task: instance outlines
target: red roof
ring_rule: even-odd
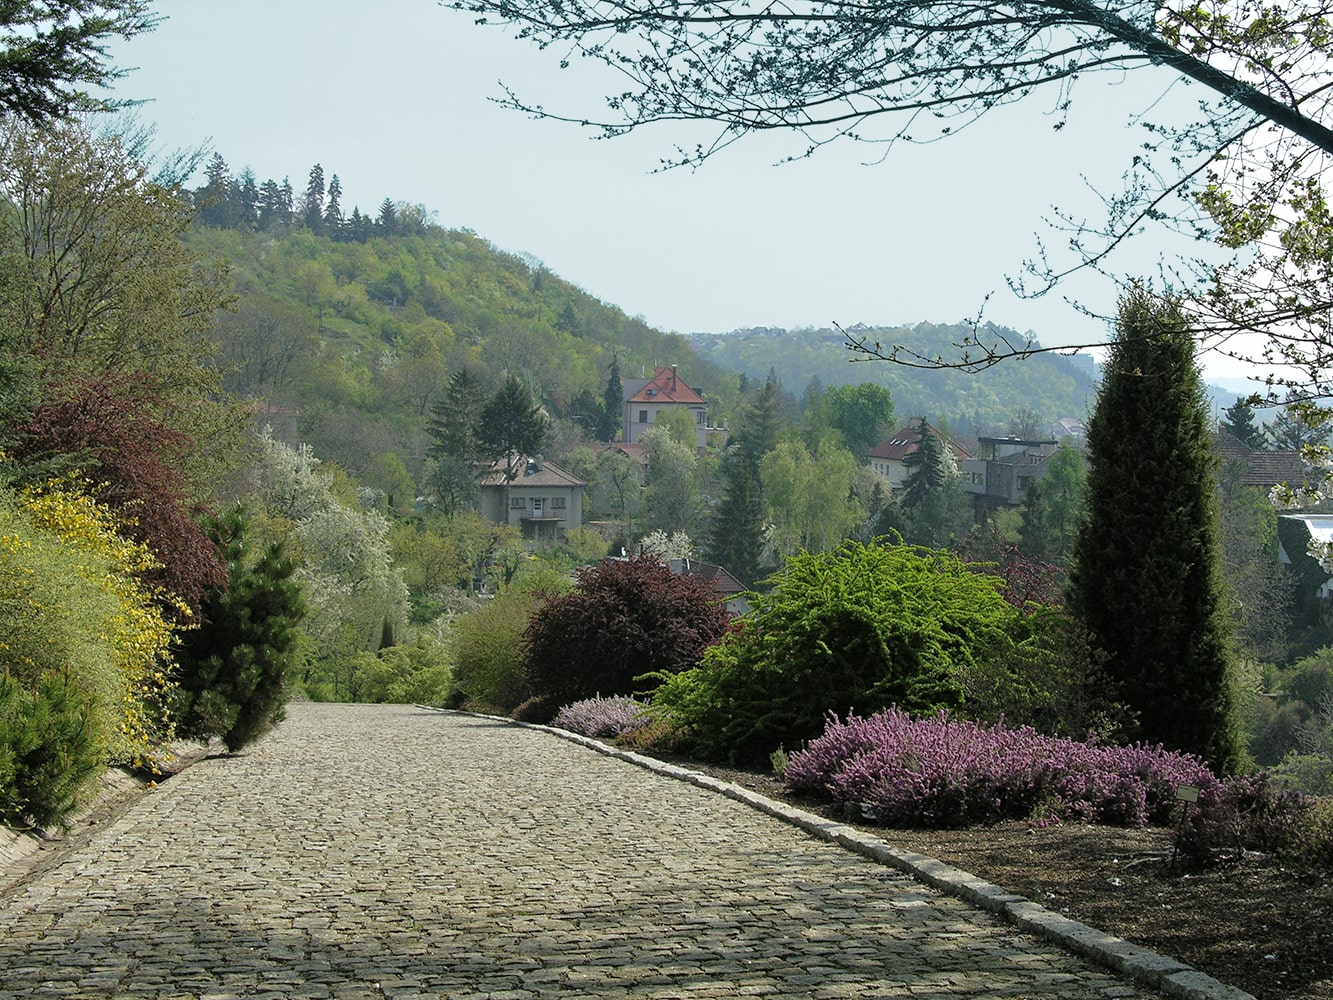
[[[702,396],[685,382],[672,367],[658,367],[654,376],[645,385],[629,398],[626,402],[664,402],[707,405]]]
[[[867,457],[901,462],[917,450],[920,439],[920,434],[917,426],[909,425],[898,430],[889,438],[874,447],[867,453]],[[938,429],[933,426],[928,425],[931,432],[935,437],[952,449],[956,460],[968,459],[972,456],[950,439],[944,437]]]

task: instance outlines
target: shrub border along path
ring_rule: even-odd
[[[712,776],[617,747],[566,730],[490,716],[480,716],[546,732],[648,770],[719,793],[797,827],[817,837],[894,868],[942,892],[958,897],[1018,927],[1111,969],[1141,985],[1180,1000],[1255,1000],[1249,993],[1219,981],[1183,963],[1071,919],[969,873],[925,855],[898,848],[873,835]]]

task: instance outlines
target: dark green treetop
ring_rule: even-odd
[[[1267,435],[1263,427],[1256,422],[1253,405],[1247,397],[1237,397],[1234,403],[1224,410],[1225,419],[1222,425],[1230,434],[1251,448],[1262,451],[1268,444]]]
[[[540,453],[548,428],[548,418],[533,400],[530,392],[514,375],[508,375],[504,383],[483,407],[478,417],[477,438],[479,445],[486,457],[496,460],[513,456],[532,456]]]
[[[106,87],[125,73],[108,65],[105,44],[115,36],[126,40],[153,29],[159,20],[146,0],[111,0],[107,3],[84,0],[44,0],[38,1],[0,3],[0,120],[22,119],[39,125],[67,117],[80,110],[113,108],[114,103],[90,97],[84,87]]]

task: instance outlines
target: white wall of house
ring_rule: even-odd
[[[629,401],[625,405],[622,425],[623,429],[622,438],[626,443],[638,443],[644,433],[660,420],[660,415],[670,409],[684,410],[688,413],[696,428],[696,446],[702,448],[707,445],[707,408],[703,406],[665,401],[658,403]]]

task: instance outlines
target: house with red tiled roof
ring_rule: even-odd
[[[624,403],[621,441],[633,445],[669,410],[685,410],[696,427],[697,447],[706,447],[709,428],[707,418],[708,405],[699,389],[688,385],[679,375],[676,366],[656,368],[652,378],[623,379]]]
[[[480,512],[483,517],[494,523],[520,526],[524,537],[539,541],[557,542],[566,531],[582,525],[584,481],[541,457],[513,456],[508,460],[499,460],[483,473],[479,480],[481,497]]]
[[[916,451],[920,441],[919,425],[912,424],[895,431],[889,438],[872,448],[866,456],[872,470],[887,481],[890,488],[895,491],[901,489],[911,471],[905,460]],[[927,424],[929,430],[953,455],[956,464],[960,465],[971,456],[953,440],[944,436],[938,429]]]

